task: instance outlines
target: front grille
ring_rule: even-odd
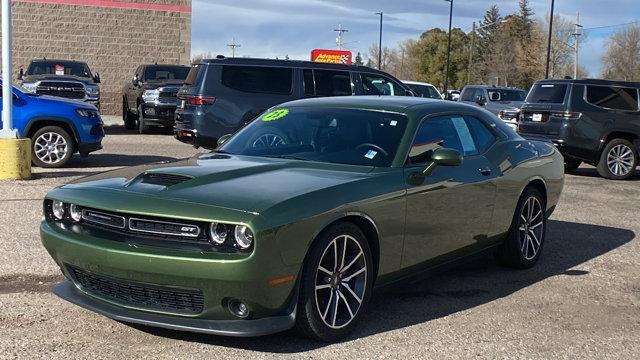
[[[85,96],[85,89],[83,84],[78,82],[45,81],[41,81],[37,88],[37,93],[43,95],[48,95],[61,97],[75,99],[83,99]]]
[[[137,308],[186,314],[197,314],[203,312],[204,298],[201,290],[168,287],[139,283],[96,274],[68,265],[67,268],[73,280],[83,291],[103,299],[127,306],[137,307]]]
[[[140,239],[150,239],[166,241],[171,240],[182,242],[193,242],[203,245],[211,245],[208,241],[207,231],[202,231],[209,226],[205,222],[176,220],[162,218],[137,215],[131,215],[84,208],[82,210],[83,222],[83,226],[107,230],[112,233],[131,236]]]

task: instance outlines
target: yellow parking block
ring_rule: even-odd
[[[31,150],[30,152],[31,143],[31,139],[0,139],[0,180],[7,179],[27,179],[31,177]]]

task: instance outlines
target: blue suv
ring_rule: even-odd
[[[26,93],[13,86],[13,125],[17,130],[20,137],[26,137],[32,139],[32,161],[34,165],[47,168],[55,168],[64,166],[71,158],[74,153],[78,153],[82,156],[86,156],[91,152],[98,150],[102,148],[101,142],[104,136],[103,122],[96,107],[79,101],[44,95]],[[0,100],[0,111],[3,104]],[[3,95],[0,87],[0,97]]]

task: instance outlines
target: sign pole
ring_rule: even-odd
[[[11,42],[11,0],[2,0],[2,87],[2,101],[3,105],[2,112],[2,129],[0,132],[0,138],[17,138],[17,131],[13,129],[12,116],[12,96],[6,96],[12,93],[12,65]]]

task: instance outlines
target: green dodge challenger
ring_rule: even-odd
[[[127,168],[87,177],[52,190],[44,200],[44,218],[40,230],[43,244],[67,278],[53,289],[58,296],[82,307],[120,321],[190,331],[233,336],[259,336],[295,327],[306,336],[334,342],[352,330],[376,287],[396,282],[469,255],[491,249],[502,264],[525,269],[535,265],[544,246],[547,220],[555,208],[564,183],[563,158],[550,143],[524,140],[497,118],[482,109],[458,103],[407,97],[345,97],[298,100],[273,107],[232,136],[222,136],[217,150],[188,159]]]

